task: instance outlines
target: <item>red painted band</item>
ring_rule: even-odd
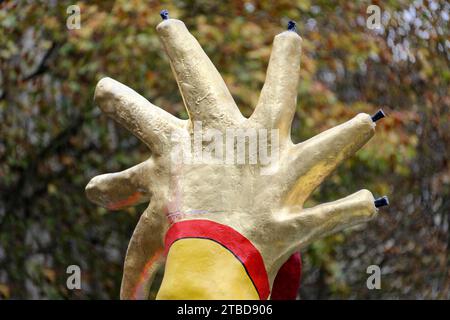
[[[253,244],[246,238],[231,227],[208,220],[187,220],[178,222],[172,225],[167,232],[165,238],[165,254],[167,255],[170,247],[175,241],[184,238],[203,238],[212,240],[222,245],[235,255],[243,265],[255,287],[261,300],[269,299],[270,289],[268,277],[261,254]]]
[[[136,192],[134,193],[125,199],[117,201],[117,202],[106,205],[109,210],[119,210],[123,208],[124,207],[130,206],[136,203],[142,197],[142,193],[138,192]]]
[[[279,270],[275,278],[272,288],[271,296],[271,300],[295,300],[300,286],[301,272],[301,257],[299,251],[290,257],[282,266]]]

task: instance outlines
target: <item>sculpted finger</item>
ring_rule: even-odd
[[[183,22],[175,19],[166,19],[157,26],[157,30],[168,57],[186,107],[192,121],[205,121],[204,126],[219,127],[237,123],[244,120],[221,76],[196,39],[191,35]]]
[[[121,172],[104,174],[94,177],[88,184],[85,191],[89,200],[110,210],[116,210],[150,201],[150,192],[148,186],[149,182],[152,180],[154,164],[152,158],[139,164]]]
[[[295,113],[297,102],[297,90],[299,81],[300,69],[301,45],[302,39],[295,31],[295,23],[291,21],[289,30],[279,34],[274,38],[273,47],[267,71],[266,79],[257,105],[251,119],[267,128],[276,128],[280,130],[280,137],[285,138],[290,137],[291,122]]]
[[[160,154],[169,143],[171,134],[176,130],[180,130],[183,126],[185,121],[179,119],[173,116],[162,109],[154,105],[130,88],[111,78],[103,78],[97,85],[95,92],[95,101],[100,107],[104,113],[111,117],[130,131],[141,140],[156,154]]]

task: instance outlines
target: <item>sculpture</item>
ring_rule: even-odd
[[[314,189],[345,159],[352,155],[374,135],[375,121],[385,116],[381,110],[374,116],[360,114],[347,122],[296,145],[291,142],[290,129],[296,106],[302,38],[295,32],[295,23],[289,22],[288,30],[275,37],[265,83],[253,115],[248,119],[242,116],[219,73],[200,46],[181,21],[168,18],[167,11],[162,11],[163,20],[156,28],[167,54],[189,116],[189,120],[180,120],[154,105],[128,87],[110,78],[103,78],[96,87],[95,100],[103,111],[133,133],[152,150],[151,158],[122,172],[101,175],[93,178],[86,187],[87,196],[92,201],[113,210],[144,202],[151,202],[140,219],[131,239],[127,252],[121,289],[121,299],[145,299],[157,268],[165,261],[165,274],[156,299],[268,299],[275,278],[280,268],[291,256],[316,239],[354,225],[368,221],[376,215],[378,206],[387,205],[387,197],[375,200],[370,191],[362,190],[340,200],[305,209],[303,205]],[[243,148],[236,142],[217,144],[211,135],[225,135],[233,129],[251,133],[260,130],[267,133],[265,142],[277,156],[274,161],[236,163],[234,156]],[[212,150],[219,161],[178,163],[174,159],[174,149],[191,149],[192,140],[197,151]],[[226,152],[232,151],[232,161],[222,162],[220,156],[222,146]],[[207,133],[208,138],[200,143],[194,141],[196,132]]]

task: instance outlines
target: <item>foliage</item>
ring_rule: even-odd
[[[296,20],[303,40],[302,68],[297,112],[293,127],[293,139],[298,142],[346,120],[359,112],[374,113],[381,105],[389,116],[378,123],[376,137],[352,159],[347,161],[315,193],[310,205],[339,198],[364,187],[378,195],[389,194],[391,206],[381,211],[378,218],[364,227],[339,234],[315,243],[303,253],[304,267],[300,298],[450,298],[449,248],[450,202],[449,148],[450,143],[449,84],[450,80],[449,3],[445,1],[286,1],[217,1],[195,0],[166,2],[130,0],[77,2],[81,9],[81,30],[67,30],[67,8],[72,1],[43,1],[5,1],[0,4],[0,250],[0,296],[7,298],[118,298],[124,254],[132,231],[144,206],[110,213],[89,203],[84,195],[84,188],[89,179],[97,174],[122,170],[146,158],[149,152],[138,140],[101,114],[93,102],[93,90],[100,77],[109,76],[133,88],[154,103],[183,118],[187,117],[167,60],[155,32],[160,9],[167,8],[171,16],[183,20],[219,69],[243,113],[249,117],[257,101],[264,79],[273,37],[283,29],[289,19]],[[69,291],[66,287],[66,267],[72,264],[80,265],[83,271],[82,290]],[[367,5],[380,5],[383,16],[381,29],[371,31],[366,27]],[[366,268],[374,263],[382,268],[382,290],[368,290]]]

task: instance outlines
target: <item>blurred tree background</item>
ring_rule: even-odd
[[[137,0],[98,1],[6,1],[0,3],[0,298],[118,298],[126,247],[143,206],[111,213],[88,202],[83,190],[90,178],[98,174],[123,170],[145,159],[150,154],[142,143],[99,112],[93,101],[94,86],[102,76],[109,76],[131,87],[154,103],[183,118],[187,116],[167,59],[155,31],[161,9],[168,9],[172,17],[183,20],[220,71],[245,116],[251,115],[264,80],[273,37],[284,29],[289,19],[296,20],[303,40],[302,68],[297,111],[293,127],[293,140],[297,142],[347,120],[359,112],[373,113],[381,106],[389,116],[378,123],[376,136],[354,157],[343,164],[314,194],[308,205],[337,199],[363,188],[370,189],[376,195],[388,194],[392,205],[380,211],[378,218],[363,227],[350,230],[314,243],[303,254],[304,267],[300,299],[369,298],[450,299],[449,247],[450,243],[449,96],[450,69],[449,1],[350,1],[294,0],[266,1],[249,0],[217,1],[195,0],[165,2]],[[74,263],[82,268],[82,290],[68,290],[66,268]],[[381,7],[382,27],[373,31],[366,27],[367,8],[371,3]],[[81,7],[81,29],[70,30],[66,27],[67,9],[72,3]],[[381,290],[367,290],[368,265],[379,265],[382,271]]]

